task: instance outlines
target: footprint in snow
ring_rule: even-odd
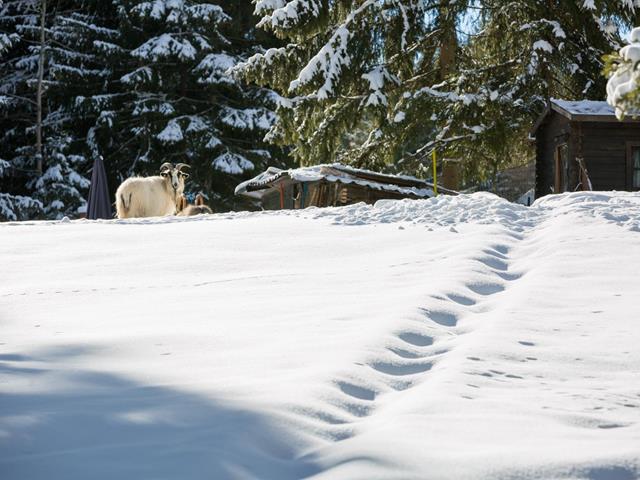
[[[388,350],[392,352],[398,356],[402,358],[409,359],[414,359],[421,358],[424,356],[423,355],[400,348],[394,347],[388,347]]]
[[[493,283],[478,283],[474,284],[468,284],[467,287],[473,292],[480,295],[487,296],[503,291],[505,287],[499,284]]]
[[[506,281],[514,281],[520,279],[523,275],[519,273],[518,273],[517,273],[495,272],[495,274],[499,276],[501,278]]]
[[[450,300],[456,303],[467,306],[471,306],[476,304],[477,302],[474,300],[468,297],[460,295],[453,294],[449,294],[448,297]]]
[[[399,338],[407,343],[419,347],[423,347],[428,346],[433,344],[433,338],[429,336],[420,333],[410,332],[403,332],[398,335]]]
[[[503,260],[508,260],[507,256],[495,250],[490,249],[486,249],[482,251],[482,252],[493,257]]]
[[[362,400],[371,401],[375,400],[376,392],[369,388],[356,385],[352,383],[343,381],[338,381],[337,385],[343,393],[352,397]]]
[[[449,312],[444,311],[432,310],[421,308],[420,310],[429,318],[436,323],[445,326],[452,327],[456,326],[458,321],[458,317],[454,314]]]
[[[402,363],[380,362],[374,362],[370,366],[377,371],[388,375],[397,376],[416,375],[414,374],[423,373],[431,369],[432,365],[432,362],[412,363]]]
[[[508,253],[509,249],[510,248],[504,245],[494,245],[492,248],[499,253],[503,255],[505,255]]]
[[[508,268],[508,264],[504,261],[494,256],[486,257],[475,258],[475,260],[493,269],[502,271],[506,271]]]

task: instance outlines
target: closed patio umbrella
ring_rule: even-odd
[[[106,174],[102,157],[98,156],[94,162],[93,169],[87,207],[87,219],[113,219]]]

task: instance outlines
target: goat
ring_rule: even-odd
[[[118,188],[116,192],[116,205],[117,217],[121,219],[127,218],[176,215],[177,203],[183,192],[185,180],[189,175],[181,170],[189,166],[182,163],[175,165],[167,162],[160,166],[160,175],[147,177],[132,177],[125,180]]]
[[[188,205],[186,198],[183,194],[178,203],[179,216],[190,216],[204,214],[211,214],[213,213],[210,207],[204,204],[204,198],[202,194],[197,194],[195,201],[195,205]]]

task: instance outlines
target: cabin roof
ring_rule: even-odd
[[[551,99],[550,102],[552,109],[572,120],[587,116],[608,117],[615,117],[615,109],[605,101],[582,100],[578,101],[573,101],[557,99]]]
[[[577,122],[618,122],[614,108],[605,101],[584,100],[574,101],[551,98],[546,109],[539,117],[535,123],[530,133],[531,137],[535,137],[535,133],[544,122],[549,113],[553,111],[565,117],[570,121]],[[637,122],[638,120],[630,115],[621,120],[623,122]]]
[[[241,183],[235,188],[235,193],[259,199],[272,188],[276,188],[280,183],[288,181],[303,182],[314,182],[322,180],[333,183],[355,184],[378,190],[391,191],[399,194],[423,198],[434,197],[433,184],[411,176],[383,174],[363,169],[359,169],[335,163],[286,170],[270,167],[264,172],[251,179]],[[442,193],[455,194],[456,192],[438,187]]]

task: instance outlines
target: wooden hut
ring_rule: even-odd
[[[433,184],[413,177],[382,174],[367,170],[357,169],[339,164],[330,164],[286,170],[270,167],[264,172],[254,178],[244,182],[236,187],[235,193],[257,200],[263,209],[297,209],[312,206],[320,207],[349,205],[354,203],[363,202],[372,204],[381,199],[400,199],[405,198],[422,199],[434,196]],[[453,194],[458,192],[438,187],[438,193]]]
[[[603,101],[571,101],[552,99],[546,110],[537,121],[531,133],[536,145],[536,198],[551,193],[581,190],[640,190],[640,120],[629,117],[620,122],[615,116],[614,109]]]

